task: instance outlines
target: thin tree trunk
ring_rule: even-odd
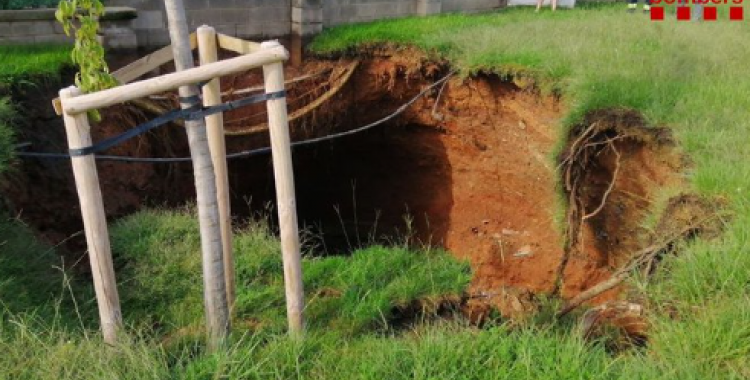
[[[220,113],[206,117],[207,135],[216,177],[217,196],[218,202],[222,239],[224,266],[224,275],[226,279],[226,291],[230,312],[230,318],[235,299],[235,276],[232,237],[231,207],[230,202],[228,171],[226,152],[223,113]],[[213,63],[218,61],[217,33],[214,28],[203,25],[197,32],[198,46],[201,65]],[[203,86],[203,106],[213,106],[221,104],[222,98],[220,88],[220,79],[216,78]]]
[[[204,284],[204,297],[209,347],[215,349],[221,345],[230,328],[229,314],[225,282],[221,234],[214,169],[210,155],[205,120],[194,120],[185,122],[194,170],[201,237]],[[195,67],[189,40],[189,34],[182,0],[165,0],[167,14],[176,70],[181,71]],[[181,107],[188,108],[200,104],[198,86],[192,85],[179,88]]]

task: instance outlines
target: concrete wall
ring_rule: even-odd
[[[480,12],[489,9],[493,9],[505,7],[507,3],[507,0],[442,0],[442,13],[453,12]]]
[[[328,0],[323,2],[323,22],[324,26],[329,26],[347,23],[365,22],[385,18],[393,18],[414,15],[416,12],[417,1],[381,0]]]
[[[288,35],[291,31],[291,0],[184,0],[189,26],[191,31],[204,24],[213,26],[220,33],[246,38],[271,37]],[[164,9],[164,2],[159,0],[108,0],[106,5],[125,6],[136,8],[139,15],[134,24],[135,31],[138,38],[139,45],[147,47],[157,47],[167,45],[169,41],[166,15]]]
[[[40,43],[51,43],[58,44],[71,42],[72,40],[64,35],[62,28],[57,25],[55,21],[51,20],[28,20],[19,18],[17,19],[8,19],[0,21],[0,45]]]
[[[413,16],[421,16],[449,12],[473,12],[490,10],[505,7],[507,0],[184,0],[190,30],[205,24],[215,27],[218,32],[248,39],[259,39],[293,34],[308,36],[321,32],[324,26],[371,21],[380,19]],[[130,42],[142,47],[153,48],[169,45],[169,38],[163,0],[107,0],[107,6],[132,7],[138,11],[135,20],[111,22],[103,26],[112,46],[126,47]],[[0,10],[0,44],[12,42],[67,42],[59,27],[50,19],[38,23],[4,22]]]
[[[279,37],[293,33],[306,36],[318,33],[326,26],[371,21],[379,19],[462,11],[474,12],[500,8],[505,6],[507,0],[184,0],[188,16],[189,28],[194,29],[203,24],[214,26],[221,33],[257,40],[266,37]],[[148,47],[164,46],[168,41],[163,2],[155,0],[108,0],[107,5],[129,6],[138,9],[139,15],[134,24],[139,44]]]
[[[508,6],[536,6],[536,0],[508,0]],[[576,0],[558,0],[558,7],[563,8],[574,8],[575,6]],[[544,7],[550,7],[550,0],[545,0],[543,4]],[[596,0],[602,2],[613,2],[617,0]]]
[[[66,36],[61,25],[55,19],[55,9],[35,9],[31,10],[0,11],[0,45],[21,44],[64,44],[73,43],[73,38]],[[100,20],[101,30],[105,45],[112,48],[137,48],[137,39],[132,26],[138,15],[135,9],[112,7],[107,15]]]
[[[323,5],[323,26],[329,26],[347,23],[366,22],[386,18],[392,18],[410,16],[422,16],[434,14],[453,12],[470,12],[485,11],[505,7],[506,0],[324,0]]]

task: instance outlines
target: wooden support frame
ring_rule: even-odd
[[[231,314],[236,296],[235,283],[235,274],[232,235],[231,210],[229,189],[228,168],[226,154],[223,114],[220,113],[206,117],[206,124],[210,153],[214,168],[222,243],[227,300]],[[218,61],[217,36],[214,27],[202,26],[197,30],[200,65],[207,65]],[[203,88],[203,105],[207,107],[221,104],[222,98],[219,79],[215,78],[206,84]]]
[[[202,27],[196,35],[195,45],[200,47],[201,66],[91,94],[83,94],[75,87],[61,90],[59,108],[63,115],[70,149],[79,149],[93,145],[86,112],[177,88],[185,89],[198,82],[210,81],[204,88],[204,107],[222,103],[218,77],[259,67],[263,68],[266,93],[277,93],[285,90],[283,62],[289,59],[288,51],[275,40],[258,45],[250,42],[236,49],[250,52],[243,56],[217,62],[217,46],[222,39],[212,28]],[[289,120],[286,97],[267,100],[280,225],[289,330],[292,336],[301,337],[304,331],[304,298],[300,246],[289,129]],[[115,344],[122,325],[122,316],[117,289],[104,207],[94,155],[72,157],[72,163],[83,216],[103,334],[106,343]],[[207,118],[209,147],[211,162],[207,165],[217,168],[217,175],[212,177],[211,186],[215,185],[219,191],[212,200],[219,204],[216,208],[220,210],[221,236],[222,254],[219,259],[229,275],[221,283],[222,297],[225,291],[231,306],[234,301],[234,269],[233,265],[227,167],[222,114]],[[140,63],[122,76],[123,80],[138,76],[140,72],[165,60],[167,54],[158,52],[157,57]],[[222,337],[217,334],[209,339],[209,345],[215,348]],[[240,40],[224,36],[225,46]],[[174,49],[182,56],[187,47],[183,39],[182,50]],[[209,199],[202,199],[199,194],[199,206],[208,204]],[[209,326],[209,335],[220,327]],[[196,173],[196,184],[206,185],[205,181],[200,181]]]

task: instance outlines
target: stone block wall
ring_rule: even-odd
[[[446,13],[449,12],[479,12],[491,9],[495,9],[505,7],[507,4],[507,0],[442,0],[442,12]]]
[[[291,34],[310,36],[321,32],[324,27],[348,23],[368,22],[380,19],[413,16],[422,16],[450,12],[472,12],[492,10],[506,6],[508,0],[184,0],[190,30],[205,24],[213,26],[221,33],[254,40],[286,36]],[[103,23],[103,29],[108,45],[114,48],[143,47],[151,49],[169,45],[169,36],[164,4],[162,0],[107,0],[107,7],[128,7],[137,12],[137,17],[131,20],[119,18]],[[70,39],[64,36],[60,27],[54,22],[54,10],[34,10],[30,11],[0,11],[0,44],[49,42],[60,43],[70,43]],[[20,12],[48,13],[45,19],[20,19],[16,17],[11,21],[4,20],[8,14]]]
[[[331,26],[340,24],[372,21],[385,18],[393,18],[411,16],[423,16],[442,13],[455,12],[469,12],[486,11],[501,8],[506,5],[506,0],[325,0],[323,7],[324,26]]]
[[[190,29],[194,29],[203,24],[210,25],[216,28],[218,32],[248,39],[258,40],[295,34],[305,36],[317,34],[325,27],[348,23],[366,22],[380,19],[465,11],[471,12],[497,9],[505,6],[508,0],[184,0]],[[155,47],[166,45],[169,39],[163,5],[163,1],[147,0],[108,0],[108,5],[128,6],[138,9],[139,16],[134,25],[140,46]]]
[[[35,9],[33,10],[0,11],[0,45],[27,44],[73,44],[73,38],[66,36],[61,25],[56,21],[53,9]],[[137,16],[136,10],[131,8],[110,8],[110,13],[101,20],[101,32],[106,47],[117,49],[133,49],[137,47],[138,42],[132,26]]]
[[[189,29],[194,30],[198,27],[205,24],[216,28],[217,32],[244,38],[259,39],[265,37],[276,37],[291,34],[291,0],[184,0],[187,16]],[[158,47],[167,45],[169,41],[166,15],[163,1],[153,0],[108,0],[106,4],[132,7],[138,10],[138,17],[133,24],[140,45],[144,47]]]
[[[33,43],[67,43],[73,41],[63,34],[61,28],[58,28],[54,21],[32,20],[17,20],[12,21],[0,21],[0,45],[22,44]]]
[[[324,20],[324,25],[329,26],[347,23],[352,23],[372,21],[385,18],[392,18],[408,16],[415,14],[418,1],[380,0],[329,0],[324,2],[323,10]]]

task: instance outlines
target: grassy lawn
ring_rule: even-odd
[[[37,46],[0,46],[0,173],[4,172],[13,156],[13,148],[14,122],[18,121],[15,109],[10,98],[10,93],[14,87],[26,85],[33,86],[40,81],[53,80],[59,81],[62,70],[71,65],[70,47],[54,45],[39,45]]]
[[[307,297],[308,339],[302,344],[287,339],[282,265],[279,241],[264,227],[253,225],[237,232],[235,239],[238,293],[235,309],[235,333],[231,347],[225,352],[211,356],[203,352],[203,310],[199,229],[194,209],[172,211],[143,211],[120,221],[112,229],[114,251],[120,284],[120,294],[126,321],[134,339],[120,350],[104,351],[96,333],[96,306],[92,301],[91,287],[84,281],[67,281],[62,271],[54,269],[55,256],[50,248],[34,243],[33,237],[17,223],[0,223],[0,241],[7,249],[0,258],[0,295],[13,294],[0,307],[0,349],[9,354],[0,356],[0,379],[189,378],[212,379],[218,371],[231,378],[290,378],[300,371],[315,371],[328,378],[339,372],[355,374],[357,362],[350,356],[344,365],[335,362],[348,351],[365,358],[391,345],[389,336],[398,334],[388,322],[400,308],[418,303],[428,317],[441,300],[458,299],[471,278],[468,265],[457,261],[444,251],[375,246],[355,252],[349,257],[307,258],[303,261]],[[417,349],[412,339],[402,339],[398,350],[386,353],[374,369],[382,373],[393,371],[387,360],[400,352]],[[435,334],[435,348],[439,348],[443,330],[425,328],[424,334]],[[500,339],[488,331],[483,339]],[[416,314],[415,323],[427,317]],[[473,342],[464,335],[463,345]],[[340,369],[331,371],[330,365],[337,365]]]
[[[71,59],[70,57],[71,47],[58,45],[23,45],[19,46],[0,46],[0,79],[0,89],[19,81],[26,80],[37,79],[41,77],[48,78],[58,78],[63,69],[71,65]]]
[[[20,9],[43,8],[49,8],[57,6],[59,0],[0,0],[0,10],[16,10]]]
[[[14,310],[22,310],[24,305],[37,305],[46,304],[42,300],[48,300],[52,293],[59,293],[63,277],[61,272],[49,271],[54,265],[61,265],[51,249],[36,242],[32,234],[17,220],[8,219],[4,209],[0,208],[0,268],[0,307],[8,307]],[[70,48],[59,46],[0,46],[0,175],[7,172],[13,159],[15,127],[21,117],[11,99],[11,93],[17,86],[35,86],[39,81],[52,80],[59,80],[61,71],[71,65]],[[1,294],[15,294],[19,296],[14,300],[4,300]],[[45,306],[45,313],[49,312],[49,308]]]
[[[476,16],[450,15],[424,19],[407,19],[330,29],[315,40],[310,49],[317,54],[333,55],[384,44],[416,46],[438,58],[445,58],[465,73],[494,73],[504,76],[521,76],[534,80],[542,90],[561,94],[570,111],[560,130],[563,137],[567,127],[579,121],[588,112],[607,107],[629,107],[642,111],[652,122],[672,127],[680,143],[695,164],[687,174],[695,191],[730,199],[734,216],[724,236],[718,240],[694,242],[680,251],[680,256],[668,259],[657,283],[649,285],[648,292],[657,304],[668,302],[677,306],[683,316],[679,323],[660,315],[654,315],[657,336],[648,354],[637,361],[646,378],[742,378],[750,375],[750,316],[748,306],[750,295],[750,198],[750,139],[750,76],[745,74],[750,57],[750,25],[745,22],[700,23],[667,21],[651,22],[646,15],[625,13],[623,4],[585,6],[573,11],[532,13],[526,8]]]
[[[13,156],[13,139],[14,131],[11,125],[17,116],[15,111],[9,98],[4,97],[0,97],[0,174],[6,171],[9,163]]]
[[[350,54],[367,47],[384,44],[415,46],[438,58],[445,58],[467,75],[478,72],[527,77],[545,91],[560,93],[570,112],[560,129],[560,136],[589,111],[610,107],[632,107],[644,113],[653,123],[670,126],[695,165],[687,172],[693,191],[728,199],[733,216],[721,238],[684,244],[677,256],[665,258],[656,280],[633,284],[650,297],[653,327],[648,348],[612,355],[599,345],[582,342],[571,320],[553,321],[542,319],[517,328],[503,325],[477,329],[458,321],[421,324],[404,332],[392,330],[384,323],[394,314],[394,307],[418,300],[433,300],[459,293],[468,279],[465,266],[441,252],[374,247],[354,253],[351,258],[308,259],[304,262],[311,328],[304,342],[290,340],[282,333],[284,320],[278,244],[263,227],[251,226],[237,236],[238,274],[238,326],[227,351],[209,355],[190,330],[201,330],[200,262],[195,220],[190,211],[146,211],[121,221],[113,228],[113,243],[132,344],[105,350],[91,327],[95,308],[87,285],[72,283],[81,317],[59,317],[53,290],[21,298],[18,304],[0,306],[0,379],[160,378],[189,379],[351,379],[750,379],[750,97],[750,27],[747,22],[679,23],[673,20],[653,22],[642,14],[626,15],[624,3],[536,14],[530,9],[516,9],[480,15],[455,15],[387,21],[329,29],[312,43],[312,51],[324,55]],[[41,271],[54,263],[43,246],[28,247],[20,229],[0,228],[0,248],[15,258],[0,264],[0,296],[19,293],[35,285],[19,263],[35,252]],[[45,301],[51,305],[35,314],[29,311]],[[169,344],[161,345],[164,333],[171,338]],[[83,324],[49,322],[64,319]]]
[[[383,322],[391,319],[394,307],[405,306],[416,300],[425,300],[425,308],[443,298],[458,298],[469,283],[470,275],[468,265],[454,261],[446,252],[433,250],[413,251],[406,247],[372,247],[354,252],[348,257],[309,258],[303,261],[304,282],[306,287],[308,327],[312,330],[329,330],[348,336],[388,328]],[[151,326],[158,324],[166,331],[193,325],[201,332],[203,312],[199,226],[194,211],[144,211],[127,218],[116,224],[113,231],[113,249],[122,267],[118,273],[123,283],[123,309],[137,311],[127,317],[134,322]],[[264,227],[253,225],[237,235],[235,241],[238,293],[234,312],[238,320],[261,326],[267,332],[283,332],[287,328],[280,243]]]

